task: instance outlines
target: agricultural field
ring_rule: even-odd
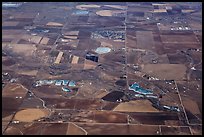
[[[202,2],[196,2],[82,2],[2,2],[2,135],[9,135],[202,135]]]

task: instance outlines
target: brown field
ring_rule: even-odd
[[[101,44],[102,46],[112,48],[113,46],[109,43],[105,42],[101,42]]]
[[[127,55],[127,63],[130,64],[138,64],[139,62],[140,57],[143,52],[141,51],[133,51],[129,50],[128,52],[130,53]]]
[[[167,95],[162,96],[161,103],[160,101],[161,104],[172,105],[172,106],[176,105],[180,106],[181,104],[179,97],[177,93],[172,91],[174,89],[170,90],[168,90],[170,91],[165,94]]]
[[[111,3],[105,2],[90,2],[64,3],[56,2],[34,3],[22,2],[21,7],[9,8],[3,4],[2,17],[2,102],[2,135],[191,135],[202,135],[202,20],[202,3],[194,3],[142,2],[138,3],[128,2]],[[76,82],[76,86],[50,84],[46,85],[34,86],[38,80],[72,80]],[[128,89],[134,83],[138,83],[141,88],[153,91],[152,97],[148,96],[138,97],[136,92]],[[107,47],[111,49],[110,53],[100,54],[95,52],[98,47]],[[86,56],[88,52],[98,55],[98,62],[88,60]],[[64,91],[62,87],[70,88],[70,92]],[[167,110],[164,106],[169,106],[171,110]],[[170,107],[178,107],[179,111]]]
[[[115,80],[115,76],[110,75],[104,72],[101,72],[99,76],[101,79],[111,81],[111,80]]]
[[[25,19],[31,19],[35,17],[36,15],[36,13],[29,12],[25,14],[15,14],[15,18],[18,19],[22,18]]]
[[[96,92],[95,98],[101,98],[108,94],[109,93],[104,90],[98,90],[100,91]]]
[[[161,127],[162,136],[163,135],[191,135],[189,127]]]
[[[34,43],[39,44],[39,43],[42,38],[41,36],[32,36],[30,40],[30,41]]]
[[[25,55],[26,56],[31,56],[36,49],[37,49],[35,45],[33,44],[11,44],[12,50],[13,52]]]
[[[79,70],[83,69],[84,65],[85,64],[72,64],[71,66],[71,70]]]
[[[6,21],[2,23],[2,26],[17,26],[19,23],[20,22],[14,21]]]
[[[103,104],[104,103],[99,100],[87,99],[79,99],[77,100],[76,101],[75,109],[91,110],[93,110],[101,108],[101,107]]]
[[[186,43],[187,44],[179,43],[164,43],[164,49],[166,53],[176,53],[178,49],[179,50],[185,50],[189,48],[200,48],[200,44],[196,44]]]
[[[173,80],[171,79],[177,80],[181,80],[185,78],[186,70],[186,66],[182,64],[147,64],[142,68],[142,72],[146,73],[162,80]]]
[[[77,47],[78,45],[79,40],[69,39],[62,39],[64,40],[62,43],[62,44],[63,45],[59,45],[58,44],[57,49],[65,50],[69,50]],[[63,43],[64,42],[65,42],[67,43]]]
[[[6,46],[7,48],[7,44],[8,46],[9,42],[2,42],[2,48],[3,50]],[[11,41],[12,41],[12,40],[11,39]]]
[[[94,114],[94,121],[97,123],[127,123],[127,115],[119,113],[108,111],[95,111]]]
[[[26,42],[31,42],[37,44],[39,44],[40,40],[41,42],[42,37],[40,36],[33,36],[28,34],[24,34],[21,38],[23,40],[28,41]],[[20,41],[19,40],[19,42],[20,42]]]
[[[81,129],[82,128],[73,123],[69,123],[66,135],[86,135],[86,132],[85,131]]]
[[[200,125],[194,125],[196,126],[191,126],[190,128],[193,135],[202,135],[202,126]]]
[[[95,69],[97,65],[98,64],[92,61],[90,61],[86,59],[85,60],[84,65],[84,69]]]
[[[10,121],[12,119],[13,115],[14,114],[8,115],[9,112],[6,112],[5,109],[2,115],[2,121]],[[7,113],[7,114],[6,115],[6,113]]]
[[[38,71],[39,70],[29,70],[31,71],[27,70],[29,71],[25,70],[21,70],[17,72],[18,74],[32,76],[36,76]]]
[[[22,134],[17,128],[13,127],[9,127],[5,130],[7,131],[3,134],[6,135],[22,135]]]
[[[38,135],[42,134],[42,132],[44,128],[45,126],[46,128],[46,123],[25,123],[24,127],[26,128],[23,130],[23,131],[25,135]]]
[[[48,107],[53,106],[51,105],[55,105],[55,108],[58,109],[74,109],[75,103],[76,105],[76,100],[71,99],[67,99],[53,98],[42,98],[45,102]]]
[[[2,117],[6,117],[12,114],[14,114],[15,110],[16,112],[18,108],[22,102],[22,99],[18,99],[9,97],[2,97],[2,111],[3,109]]]
[[[88,132],[88,135],[154,135],[158,134],[155,132],[159,131],[159,127],[157,126],[152,126],[134,125],[126,125],[120,124],[122,125],[106,124],[94,124],[91,123],[87,124],[76,124],[83,128]]]
[[[42,130],[42,135],[66,135],[68,124],[66,123],[50,123],[46,124],[46,125],[43,131]]]
[[[20,35],[18,34],[23,32],[23,30],[18,30],[12,29],[14,30],[10,29],[8,30],[2,30],[2,35],[3,33],[2,38],[6,36],[7,35],[11,35],[12,33],[13,36]]]
[[[2,96],[5,97],[10,97],[15,98],[15,96],[20,96],[24,97],[26,95],[27,91],[27,90],[22,87],[22,85],[14,83],[10,83],[8,84],[4,87],[4,88],[2,92]]]
[[[132,36],[127,36],[126,40],[127,38],[126,42],[127,40],[126,46],[129,48],[137,48],[136,36],[135,38],[135,35],[133,39]]]
[[[167,12],[166,9],[154,9],[153,13],[154,11],[154,13]]]
[[[102,110],[106,110],[111,111],[116,107],[118,107],[116,106],[120,103],[111,102],[107,102],[103,107]]]
[[[18,111],[15,115],[14,119],[17,120],[24,122],[31,122],[35,120],[39,119],[43,117],[46,117],[47,116],[49,112],[47,110],[43,109],[23,109],[25,110]]]
[[[21,39],[26,40],[27,40],[27,41],[33,37],[34,39],[34,36],[27,34],[23,34],[25,35],[22,35]]]
[[[13,58],[3,57],[2,58],[2,65],[9,66],[15,65],[16,63],[16,62]]]
[[[110,39],[95,39],[96,41],[101,43],[102,46],[106,46],[110,48],[114,48],[113,47],[116,49],[123,48],[125,47],[124,42],[118,41],[114,41]],[[97,47],[99,47],[98,45]]]
[[[176,120],[165,120],[164,123],[164,125],[172,126],[176,125],[180,125],[180,121]]]
[[[73,122],[81,122],[90,123],[94,122],[94,115],[93,111],[78,111],[80,112],[72,115],[70,120],[68,121]]]
[[[54,86],[45,86],[39,87],[33,90],[33,91],[36,95],[37,96],[38,96],[42,98],[56,98],[61,96],[62,95],[61,88],[62,87],[57,87],[53,85]]]
[[[120,103],[116,108],[115,107],[113,111],[129,112],[159,112],[158,110],[153,107],[151,102],[148,100],[135,100],[137,101],[133,101],[122,103]]]
[[[186,56],[182,54],[177,53],[175,54],[168,54],[168,57],[170,64],[187,64],[188,61]]]
[[[7,35],[7,34],[2,35],[2,39],[15,39],[16,37],[16,35],[11,33]],[[11,34],[12,34],[12,35],[11,36]]]
[[[202,85],[201,81],[179,81],[177,82],[179,93],[180,91],[181,99],[184,97],[186,97],[190,99],[191,100],[196,101],[198,105],[201,112],[202,112]]]
[[[189,26],[194,30],[202,30],[202,24],[198,23],[197,21],[191,20],[189,22]]]
[[[130,116],[130,123],[139,124],[157,125],[165,125],[167,122],[173,124],[173,125],[178,126],[183,124],[180,120],[179,122],[179,117],[177,113],[168,112],[164,112],[160,111],[162,112],[147,112],[149,113],[145,112],[124,112]]]
[[[5,129],[6,129],[8,124],[9,124],[9,122],[5,122],[2,118],[2,133],[3,133]]]
[[[198,106],[197,102],[188,98],[184,97],[182,97],[182,102],[185,108],[185,109],[189,110],[192,114],[201,114]]]
[[[25,98],[19,108],[22,109],[33,108],[37,108],[35,107],[40,108],[42,109],[43,108],[42,101],[38,99],[34,98],[28,98],[30,97],[26,98]]]
[[[136,47],[140,49],[147,49],[152,50],[154,46],[153,44],[154,42],[152,31],[136,31],[136,38],[137,40]]]
[[[161,35],[161,39],[163,43],[182,43],[185,44],[183,43],[190,44],[198,44],[198,42],[195,35],[193,34],[189,35]]]

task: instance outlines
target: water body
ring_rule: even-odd
[[[107,47],[98,47],[95,51],[96,53],[101,54],[107,53],[111,51],[111,49]]]
[[[72,13],[75,15],[87,15],[89,12],[90,11],[82,10],[77,10]]]
[[[138,93],[143,94],[153,94],[153,92],[149,90],[147,90],[143,88],[142,88],[136,83],[132,84],[129,88],[129,90],[132,90]]]

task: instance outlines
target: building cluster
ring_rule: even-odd
[[[37,87],[45,85],[52,85],[53,84],[57,86],[62,86],[62,91],[70,92],[71,91],[68,87],[74,87],[76,86],[76,82],[72,80],[39,80],[34,83],[34,87]],[[67,87],[65,86],[69,86]]]

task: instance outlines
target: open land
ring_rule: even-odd
[[[71,2],[43,2],[2,2],[2,135],[9,135],[117,135],[202,135],[202,3],[178,2],[171,3],[165,2]]]

